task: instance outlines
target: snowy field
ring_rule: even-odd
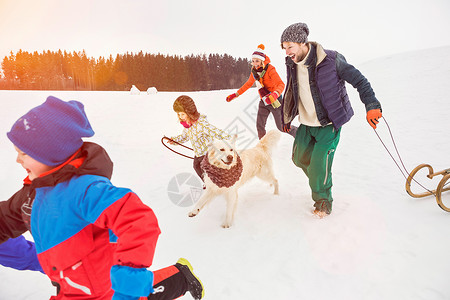
[[[225,215],[225,201],[220,197],[194,218],[187,218],[190,208],[174,204],[169,197],[170,181],[181,173],[194,174],[191,160],[178,156],[162,146],[160,140],[164,135],[171,136],[181,133],[182,129],[172,109],[173,102],[179,95],[188,94],[196,101],[198,108],[216,127],[241,130],[244,137],[239,142],[247,147],[255,144],[255,130],[256,90],[251,90],[228,104],[224,98],[234,90],[187,93],[160,92],[155,95],[131,95],[127,92],[0,91],[0,153],[2,169],[0,173],[0,199],[7,199],[20,188],[25,175],[22,168],[15,162],[15,150],[5,135],[16,119],[51,95],[67,100],[78,100],[84,103],[96,135],[88,140],[101,144],[109,153],[116,166],[112,180],[115,185],[131,188],[156,212],[162,229],[152,270],[175,263],[179,257],[188,257],[206,287],[205,300],[322,299],[384,299],[433,300],[450,299],[450,214],[439,208],[433,196],[414,200],[405,191],[405,180],[365,119],[365,111],[355,90],[347,86],[356,116],[343,128],[333,167],[334,199],[333,213],[323,220],[312,217],[312,202],[306,176],[290,161],[293,138],[284,133],[273,155],[275,172],[280,183],[280,195],[274,196],[270,187],[256,178],[239,191],[239,204],[234,226],[224,230],[220,225]],[[406,167],[410,171],[419,164],[428,163],[437,171],[450,168],[449,114],[450,110],[450,46],[381,58],[357,66],[370,81],[383,108],[383,113],[390,126]],[[55,291],[46,277],[38,272],[20,271],[0,267],[0,300],[48,299]],[[385,124],[382,120],[377,131],[393,152],[392,143]],[[435,189],[441,176],[432,181],[419,172],[416,177],[429,188]],[[450,207],[450,191],[443,199]],[[268,129],[275,128],[273,120],[269,118]],[[180,194],[187,191],[187,187],[180,187]]]

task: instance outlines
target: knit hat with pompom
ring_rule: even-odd
[[[259,44],[261,45],[258,45],[257,49],[253,52],[252,57],[260,60],[264,62],[266,58],[266,56],[264,52],[265,46],[263,44]]]

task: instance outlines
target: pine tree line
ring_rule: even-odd
[[[173,56],[158,54],[151,54],[140,52],[136,54],[128,53],[107,58],[101,57],[97,59],[87,57],[85,51],[68,53],[60,50],[58,52],[46,51],[42,53],[35,52],[31,53],[21,50],[16,53],[12,53],[3,59],[2,64],[3,75],[0,74],[0,89],[51,90],[97,90],[118,91],[129,90],[133,84],[141,90],[145,90],[149,87],[155,87],[160,91],[200,91],[238,88],[247,80],[250,70],[250,60],[240,58],[236,59],[229,55],[210,54],[206,55]]]

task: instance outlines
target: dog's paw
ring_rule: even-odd
[[[273,185],[274,189],[274,195],[279,195],[279,187],[277,179]]]
[[[189,212],[188,216],[191,217],[195,217],[200,211],[199,209],[195,209],[193,210],[190,212]]]
[[[222,224],[222,228],[230,228],[231,226],[232,225],[227,222],[225,222]]]

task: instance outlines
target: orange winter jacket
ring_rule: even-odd
[[[274,66],[273,65],[269,65],[267,70],[264,76],[260,80],[261,83],[265,88],[271,92],[278,92],[279,95],[281,95],[285,87],[284,83],[278,74]],[[241,95],[250,88],[255,83],[255,79],[251,73],[249,78],[245,84],[236,92]],[[266,56],[266,60],[264,61],[264,65],[270,64],[270,60],[268,56]]]

